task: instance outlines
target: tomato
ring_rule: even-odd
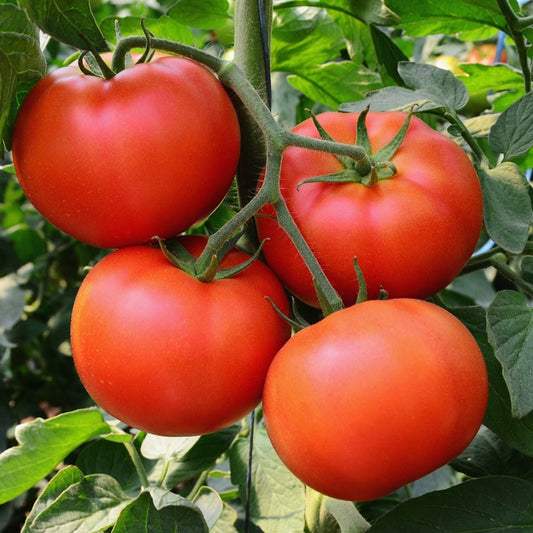
[[[236,113],[229,97],[215,76],[201,65],[183,58],[168,56],[125,69],[109,80],[83,74],[75,65],[59,69],[43,78],[26,97],[16,118],[12,148],[14,164],[19,181],[30,202],[54,225],[79,240],[98,247],[113,248],[146,242],[154,236],[168,238],[178,234],[209,214],[221,201],[231,185],[240,152],[240,131]]]
[[[356,256],[368,286],[369,298],[376,298],[382,286],[391,297],[410,297],[425,298],[438,292],[454,279],[474,251],[482,226],[482,192],[475,170],[467,155],[455,142],[432,129],[417,117],[413,117],[402,145],[391,159],[398,172],[391,178],[379,180],[377,185],[369,186],[359,183],[308,183],[298,186],[303,179],[340,172],[344,168],[335,156],[296,147],[288,147],[283,154],[280,183],[282,194],[294,219],[329,279],[347,306],[355,301],[358,287],[353,261]],[[310,273],[292,243],[278,224],[271,206],[266,206],[256,219],[260,240],[267,239],[263,251],[268,264],[292,293],[309,305],[319,306]],[[402,112],[371,113],[367,117],[369,138],[374,152],[381,148],[398,132],[406,117]],[[337,141],[354,144],[358,113],[327,112],[316,117],[327,132]],[[317,130],[310,118],[294,128],[293,133],[319,138]]]
[[[302,481],[321,493],[340,499],[360,501],[380,498],[444,465],[462,452],[471,441],[482,423],[488,400],[488,381],[486,368],[479,348],[471,334],[461,322],[445,310],[426,301],[410,299],[368,301],[331,314],[321,321],[296,333],[275,356],[267,375],[263,397],[263,409],[266,427],[272,443],[282,461]]]
[[[492,43],[484,43],[474,47],[467,55],[467,62],[472,63],[477,63],[486,65],[490,65],[494,64],[497,50],[497,46]],[[505,50],[502,50],[501,54],[498,61],[503,63],[507,62],[507,54]]]
[[[96,264],[84,280],[74,303],[71,327],[71,337],[74,362],[82,383],[97,404],[123,422],[148,432],[163,435],[192,435],[213,432],[238,421],[253,409],[260,400],[266,372],[273,357],[290,335],[290,327],[277,313],[267,297],[268,295],[285,314],[289,312],[287,299],[279,281],[263,263],[256,261],[234,277],[203,283],[172,265],[158,248],[140,244],[115,251]],[[196,257],[206,244],[202,236],[180,237],[180,242]],[[225,257],[219,268],[227,268],[243,262],[249,256],[233,248]]]

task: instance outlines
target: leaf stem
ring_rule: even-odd
[[[127,451],[131,458],[138,476],[141,482],[141,486],[145,489],[149,487],[149,483],[146,472],[137,449],[134,445],[132,441],[127,441],[123,443]]]

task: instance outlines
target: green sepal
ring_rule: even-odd
[[[368,296],[367,285],[363,274],[356,257],[354,257],[353,260],[354,268],[356,273],[358,284],[358,293],[356,301],[356,304],[361,303],[368,300]]]
[[[243,271],[255,261],[259,256],[265,243],[264,239],[254,253],[249,259],[238,265],[229,268],[217,270],[215,276],[211,279],[218,280],[228,278],[234,276]],[[205,281],[199,278],[201,281]]]
[[[408,129],[413,112],[413,108],[411,107],[407,115],[407,117],[402,126],[391,141],[372,156],[373,161],[378,162],[389,162],[397,151],[403,142]]]
[[[184,246],[177,241],[172,239],[168,240],[165,240],[159,237],[155,237],[161,250],[167,259],[175,266],[186,273],[194,277],[197,277],[196,264],[196,260]]]
[[[266,298],[271,304],[278,315],[286,322],[291,326],[294,332],[298,332],[311,324],[307,322],[298,314],[295,315],[296,321],[283,313],[275,303],[270,296],[266,296]]]
[[[305,179],[299,182],[296,187],[297,191],[301,185],[309,183],[360,183],[364,182],[364,177],[359,174],[355,169],[349,169],[347,168],[339,172]]]

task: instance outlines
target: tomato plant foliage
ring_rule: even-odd
[[[433,1],[156,0],[149,2],[102,0],[0,0],[0,363],[0,531],[120,531],[409,532],[533,529],[530,506],[533,477],[533,326],[532,170],[533,166],[532,75],[533,12],[529,3],[515,0]]]

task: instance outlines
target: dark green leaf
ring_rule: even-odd
[[[508,107],[500,116],[492,128],[489,137],[489,145],[494,152],[502,154],[505,161],[526,153],[533,145],[533,121],[523,119],[533,115],[533,93],[528,93]]]
[[[521,418],[533,411],[533,361],[533,311],[527,304],[524,297],[520,293],[513,291],[499,291],[487,311],[488,338],[503,369],[503,374],[510,396],[513,416]]]
[[[0,503],[10,500],[32,487],[36,483],[47,475],[71,452],[83,443],[93,437],[110,431],[109,427],[104,421],[102,415],[97,409],[89,408],[65,413],[46,420],[38,418],[31,422],[17,426],[15,436],[20,445],[8,449],[0,455]]]
[[[409,34],[413,36],[423,36],[443,33],[449,35],[459,32],[478,29],[484,26],[490,26],[502,31],[506,30],[506,22],[498,6],[497,0],[449,0],[445,2],[429,0],[386,0],[386,5],[399,16],[401,21],[399,25]]]
[[[533,484],[521,479],[502,476],[495,476],[472,480],[445,490],[429,493],[401,504],[375,522],[368,533],[464,533],[478,531],[504,533],[527,531],[533,528]]]
[[[502,368],[488,340],[486,329],[487,325],[486,312],[482,307],[463,307],[448,309],[466,325],[475,338],[483,353],[489,376],[489,401],[484,423],[488,427],[510,445],[526,454],[533,456],[533,413],[521,419],[513,418],[511,412],[511,402],[505,381],[502,374]]]
[[[530,186],[525,176],[518,166],[511,162],[505,162],[495,168],[479,172],[483,191],[484,207],[484,219],[486,230],[491,238],[504,249],[512,253],[519,253],[524,249],[528,236],[533,214],[529,192]]]
[[[169,9],[167,15],[182,24],[201,29],[210,30],[223,25],[229,17],[229,5],[228,0],[204,0],[200,3],[196,0],[179,0],[176,4]]]
[[[396,84],[401,86],[405,84],[403,80],[398,72],[398,63],[401,61],[407,61],[409,59],[387,34],[372,24],[370,27],[370,32],[378,60],[385,68],[388,75],[393,79]]]
[[[533,284],[533,256],[526,256],[522,258],[521,265],[521,269],[522,275],[525,281],[529,283]]]
[[[196,443],[177,460],[172,462],[164,482],[166,487],[172,487],[182,481],[190,479],[202,472],[213,467],[222,454],[226,452],[232,442],[240,429],[240,425],[237,424],[225,429],[208,435],[201,436]]]
[[[523,454],[510,446],[502,439],[483,425],[475,438],[465,451],[451,463],[455,469],[471,477],[480,477],[494,475],[510,475],[533,481],[533,458]]]
[[[208,527],[199,508],[190,501],[171,494],[165,493],[168,498],[161,498],[151,491],[142,493],[122,511],[113,529],[113,533],[171,533],[175,532],[200,533],[208,533]]]
[[[122,443],[114,442],[101,438],[92,442],[81,450],[80,454],[76,462],[76,466],[86,475],[95,474],[106,474],[110,475],[117,480],[126,492],[140,489],[140,481],[136,470],[125,446]]]
[[[104,51],[108,50],[107,42],[98,27],[89,6],[89,2],[73,2],[69,0],[20,0],[20,4],[27,12],[30,19],[44,32],[67,45],[83,50],[89,49],[88,41],[96,51]]]
[[[303,485],[283,464],[274,450],[263,426],[257,426],[255,430],[252,469],[252,489],[250,498],[250,513],[254,524],[266,531],[273,531],[277,528],[286,531],[303,531],[304,519],[305,490]],[[249,445],[249,440],[244,437],[239,437],[230,449],[230,458],[232,481],[239,486],[242,502],[245,498]]]
[[[469,95],[464,84],[453,75],[450,71],[436,67],[432,65],[412,62],[401,62],[397,65],[399,74],[409,88],[416,90],[422,95],[427,95],[427,98],[433,102],[449,109],[460,109],[465,106],[468,101]]]
[[[38,29],[29,21],[24,11],[12,4],[0,4],[0,133],[1,137],[0,146],[0,159],[3,159],[4,146],[10,149],[12,130],[17,109],[26,94],[41,77],[45,74],[46,66],[45,60],[40,48]]]
[[[132,500],[123,492],[117,481],[109,475],[101,474],[97,474],[88,476],[73,484],[60,493],[56,493],[56,498],[32,520],[28,530],[34,533],[52,533],[60,531],[64,533],[94,532],[101,531],[113,525],[124,507]]]

